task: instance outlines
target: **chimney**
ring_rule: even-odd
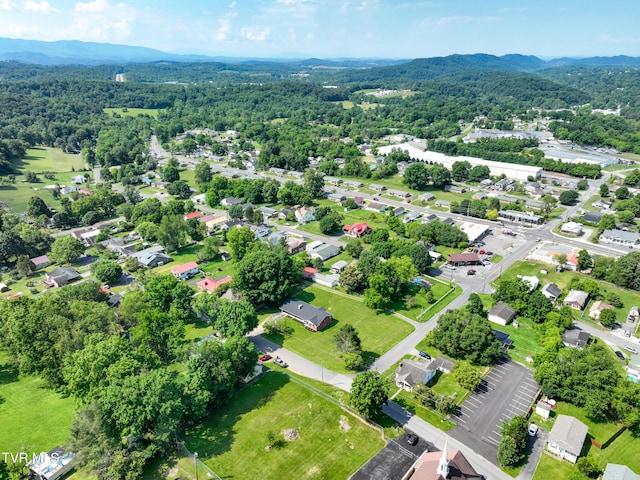
[[[301,304],[298,305],[298,310],[302,310],[303,309],[303,305]]]

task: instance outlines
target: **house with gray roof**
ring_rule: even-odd
[[[575,328],[565,330],[562,336],[562,340],[564,345],[568,347],[582,348],[588,344],[591,338],[589,333],[579,329]]]
[[[609,463],[606,467],[603,475],[601,480],[640,480],[640,475],[633,472],[630,468],[625,465],[615,464]]]
[[[556,302],[562,293],[561,289],[554,283],[545,284],[541,290],[541,293],[547,298],[553,302]]]
[[[394,189],[389,189],[388,191],[387,189],[387,194],[400,198],[407,198],[411,196],[412,195],[408,192]]]
[[[418,198],[419,200],[428,201],[434,200],[436,198],[434,194],[430,192],[426,192],[418,196]]]
[[[547,450],[561,458],[575,464],[581,454],[584,443],[587,437],[588,427],[583,423],[574,417],[559,414],[549,435],[546,446]]]
[[[437,370],[433,365],[433,361],[422,361],[407,359],[403,359],[396,369],[395,376],[396,385],[408,391],[412,391],[417,384],[427,384],[435,375]]]
[[[585,222],[597,224],[601,221],[603,214],[600,212],[590,211],[581,216],[581,220]]]
[[[506,325],[511,322],[516,315],[516,311],[512,307],[507,304],[503,302],[497,302],[494,306],[488,313],[487,317],[489,321],[502,325]]]
[[[45,283],[50,286],[61,287],[69,283],[80,279],[81,277],[80,273],[72,267],[66,266],[60,267],[60,266],[45,275]]]
[[[577,310],[582,310],[585,306],[590,295],[586,292],[578,290],[571,290],[564,299],[563,304],[571,307]]]
[[[599,240],[606,243],[615,243],[620,245],[631,246],[638,244],[639,234],[634,232],[629,232],[621,230],[610,230],[606,230],[600,235]]]
[[[306,328],[313,331],[319,331],[331,324],[333,316],[322,307],[316,307],[306,302],[296,299],[289,299],[280,307],[280,311],[286,315],[302,324]]]
[[[145,267],[150,268],[154,268],[165,264],[173,261],[173,259],[167,255],[161,252],[155,252],[147,252],[142,255],[137,257],[139,263]]]
[[[336,256],[340,254],[340,247],[330,244],[322,244],[309,252],[309,256],[312,258],[318,258],[324,261],[328,259]]]

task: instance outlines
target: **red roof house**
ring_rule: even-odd
[[[92,193],[91,191],[84,189],[79,189],[77,192],[78,194],[83,195],[91,195]]]
[[[182,279],[186,279],[190,278],[195,275],[199,272],[199,265],[195,262],[189,262],[182,265],[177,266],[172,269],[171,272],[175,277]]]
[[[311,267],[305,267],[302,272],[302,274],[303,278],[307,279],[311,279],[316,274],[320,271],[316,269]]]
[[[347,224],[343,226],[343,231],[346,235],[358,238],[366,234],[370,233],[372,229],[365,223],[354,223],[356,224],[349,225]]]
[[[232,280],[232,276],[227,276],[216,279],[210,277],[206,277],[206,278],[197,282],[196,284],[200,290],[206,290],[211,293],[215,291],[219,287],[224,284],[230,283]]]
[[[477,265],[481,264],[480,258],[477,254],[473,253],[464,253],[460,254],[450,254],[448,257],[448,263],[455,265]]]
[[[204,215],[199,211],[193,211],[195,212],[191,212],[185,215],[184,216],[185,220],[187,220],[195,218],[201,217]]]

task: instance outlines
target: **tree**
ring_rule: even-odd
[[[544,296],[541,291],[535,290],[529,294],[528,298],[524,300],[526,305],[525,312],[530,319],[536,323],[541,323],[545,321],[547,314],[553,310],[553,304],[550,299]]]
[[[132,339],[135,345],[145,346],[155,353],[163,363],[168,363],[174,359],[185,334],[185,330],[184,323],[179,319],[169,314],[157,309],[152,309],[139,313],[139,324],[131,330]]]
[[[417,162],[408,166],[404,172],[403,181],[408,187],[417,190],[425,190],[429,184],[429,172],[423,162]]]
[[[182,216],[178,215],[167,215],[163,216],[157,231],[157,238],[159,243],[166,248],[167,252],[173,252],[178,250],[186,244],[187,226]]]
[[[350,293],[361,291],[366,285],[366,281],[365,276],[360,270],[357,263],[353,262],[346,266],[340,275],[339,283],[343,287]]]
[[[376,371],[367,371],[356,376],[353,380],[349,402],[356,412],[366,418],[370,418],[378,413],[383,405],[387,402],[388,396],[385,387],[384,381]]]
[[[119,282],[122,275],[122,267],[114,261],[110,260],[100,260],[91,265],[91,270],[95,277],[103,284],[113,284]]]
[[[599,230],[603,230],[601,231],[613,229],[616,227],[616,217],[612,214],[603,214],[600,221],[598,225]]]
[[[605,309],[600,312],[598,319],[601,324],[605,327],[612,327],[616,321],[616,315],[615,310],[611,309]]]
[[[59,264],[66,264],[75,263],[84,252],[85,248],[83,244],[73,236],[68,235],[56,238],[52,245],[51,249],[50,258],[55,262]]]
[[[169,183],[174,182],[180,179],[180,175],[177,167],[172,165],[168,165],[163,168],[162,173],[162,180]]]
[[[320,231],[325,235],[333,233],[340,231],[341,227],[341,216],[337,213],[332,213],[325,216],[320,220],[319,225]]]
[[[275,246],[262,246],[253,250],[244,256],[237,264],[237,271],[233,281],[233,286],[243,291],[245,298],[254,305],[262,303],[275,304],[280,304],[289,296],[294,280],[300,277],[300,272],[296,269],[293,260],[289,255],[287,249],[279,244]]]
[[[617,188],[615,192],[615,196],[617,200],[624,200],[630,198],[631,194],[629,190],[626,186],[622,186],[622,187]]]
[[[474,391],[480,384],[482,380],[482,375],[476,369],[465,363],[457,363],[452,372],[453,376],[460,386],[470,391]]]
[[[240,219],[243,217],[244,213],[242,206],[239,204],[233,204],[235,205],[230,205],[228,209],[229,217],[232,219]]]
[[[27,210],[28,215],[33,218],[37,218],[43,215],[49,218],[52,214],[48,207],[46,205],[44,201],[38,196],[32,196],[29,200]]]
[[[304,176],[304,185],[307,190],[311,193],[312,198],[322,198],[324,194],[324,185],[323,174],[319,171],[316,172],[314,169],[307,169]]]
[[[451,179],[451,172],[447,168],[443,166],[438,164],[433,164],[428,170],[429,176],[434,187],[438,188],[442,188],[446,184],[450,183]]]
[[[215,237],[209,236],[204,239],[203,246],[196,254],[198,259],[200,262],[214,260],[219,254],[219,240]]]
[[[237,261],[242,260],[247,252],[249,245],[255,241],[255,235],[249,227],[242,227],[238,228],[232,228],[227,233],[227,240],[231,255]]]
[[[581,249],[578,254],[577,261],[578,259],[578,266],[577,264],[578,271],[589,270],[593,265],[593,261],[591,256],[585,249]]]
[[[347,323],[341,326],[338,332],[334,336],[334,342],[339,353],[343,354],[352,353],[361,353],[361,341],[356,330],[352,325]]]
[[[418,244],[419,245],[414,245],[409,248],[409,256],[412,262],[418,273],[422,274],[426,274],[431,267],[433,261],[431,256],[428,250],[422,245]]]
[[[477,293],[470,293],[468,301],[466,308],[470,314],[474,314],[482,316],[486,316],[486,314],[482,300]]]
[[[602,184],[601,184],[599,188],[599,192],[601,197],[608,197],[610,193],[609,187],[604,183]]]
[[[588,182],[586,179],[582,179],[578,181],[576,186],[579,191],[583,191],[588,189]]]
[[[358,209],[358,205],[352,197],[348,197],[344,203],[344,207],[349,210],[353,210]]]
[[[254,329],[258,324],[258,318],[255,310],[251,304],[245,301],[232,302],[222,299],[218,304],[213,317],[213,325],[215,329],[219,331],[222,336],[227,337],[235,336],[240,337],[245,335]]]
[[[389,283],[389,279],[384,275],[376,273],[370,276],[368,282],[368,287],[365,292],[364,299],[364,303],[367,307],[375,310],[379,310],[385,307],[389,303],[391,302],[392,296],[392,287]]]
[[[617,212],[616,213],[617,217],[619,221],[623,223],[634,224],[635,222],[635,217],[636,217],[635,213],[629,210],[621,210]]]
[[[26,278],[30,276],[33,271],[34,266],[28,256],[24,255],[19,255],[16,262],[16,269],[18,273],[22,278]]]
[[[559,202],[563,205],[571,205],[579,198],[579,194],[574,190],[568,190],[562,192],[559,197]]]
[[[471,166],[469,162],[465,161],[457,161],[453,163],[451,170],[451,175],[453,180],[459,182],[466,181],[469,177]]]
[[[364,358],[361,351],[357,352],[349,353],[342,354],[342,358],[346,369],[353,371],[357,371],[363,368],[365,363]]]
[[[191,188],[186,180],[177,180],[167,186],[167,192],[171,195],[173,195],[180,199],[188,199],[191,195]]]
[[[514,466],[520,461],[522,457],[517,445],[515,439],[510,436],[503,435],[499,444],[498,447],[497,457],[501,466],[505,467]]]
[[[509,423],[504,419],[501,429],[502,438],[498,448],[498,460],[502,466],[514,466],[524,458],[526,446],[528,425],[527,420],[523,416],[517,415]]]
[[[486,179],[490,178],[490,171],[489,167],[484,166],[480,165],[475,165],[477,166],[472,167],[469,173],[469,181],[479,182]]]
[[[194,178],[197,186],[201,189],[208,185],[211,180],[213,176],[212,174],[210,164],[203,160],[196,165],[194,172]]]
[[[362,242],[358,239],[350,239],[345,247],[345,252],[355,259],[359,258],[359,257],[363,250]]]

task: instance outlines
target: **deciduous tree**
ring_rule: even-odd
[[[388,396],[385,386],[384,381],[376,371],[367,371],[356,376],[353,381],[350,394],[349,403],[354,409],[358,413],[366,418],[370,418],[378,413],[383,405],[387,402]]]

